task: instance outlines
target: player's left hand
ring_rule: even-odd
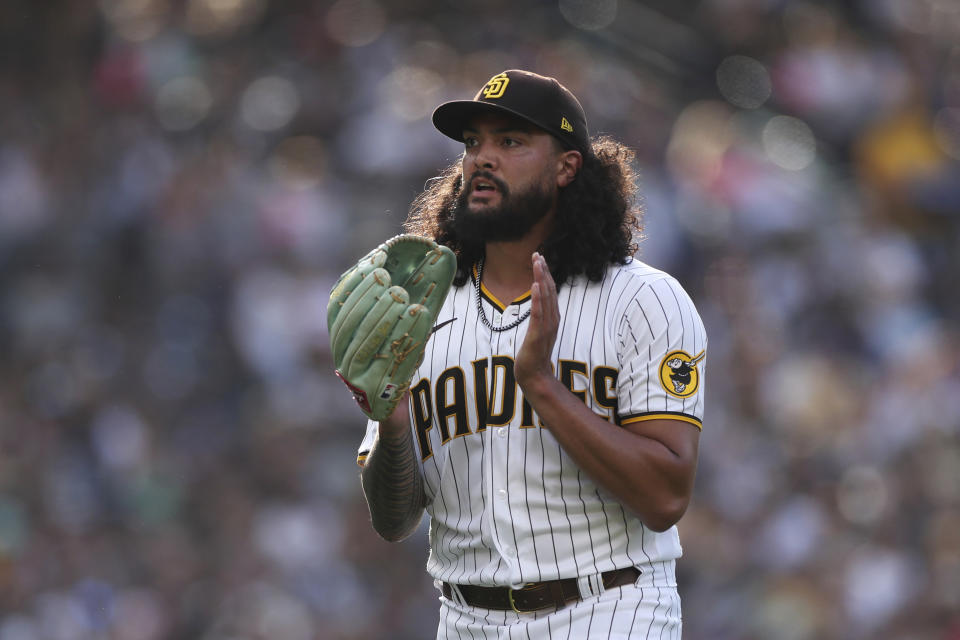
[[[452,250],[425,237],[406,234],[389,239],[362,258],[341,276],[330,295],[327,313],[331,350],[337,374],[350,390],[364,414],[374,421],[382,421],[392,415],[406,395],[414,371],[420,364],[435,321],[452,283],[456,268],[456,258]]]
[[[557,335],[560,317],[556,286],[546,262],[542,255],[536,252],[532,255],[534,281],[531,288],[531,305],[530,324],[523,343],[515,359],[514,371],[517,382],[522,386],[535,381],[538,377],[553,378],[552,359],[553,348]]]

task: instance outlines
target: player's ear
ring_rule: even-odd
[[[558,164],[557,183],[558,187],[562,188],[572,183],[581,168],[583,160],[582,155],[578,150],[564,150],[558,156]]]

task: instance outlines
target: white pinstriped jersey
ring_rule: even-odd
[[[514,380],[512,365],[530,321],[502,333],[489,330],[479,321],[473,285],[452,289],[439,315],[436,329],[411,385],[411,424],[421,461],[431,520],[428,571],[436,579],[453,583],[520,587],[522,583],[593,575],[616,568],[670,566],[682,554],[676,527],[654,533],[578,467],[541,423]],[[578,278],[560,287],[558,297],[561,319],[552,359],[558,378],[596,413],[617,424],[667,417],[701,426],[704,406],[705,330],[692,301],[674,278],[635,259],[628,264],[610,266],[600,283]],[[529,293],[506,307],[482,287],[484,311],[494,325],[507,324],[530,308]],[[377,424],[370,422],[359,452],[361,462],[376,438]]]

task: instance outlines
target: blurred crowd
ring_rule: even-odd
[[[558,77],[582,99],[594,133],[614,135],[637,151],[646,224],[640,258],[679,277],[698,305],[709,333],[707,407],[695,497],[679,528],[686,555],[677,564],[689,640],[960,640],[960,4],[952,0],[408,0],[51,0],[4,0],[0,13],[0,640],[420,640],[436,633],[438,595],[425,571],[426,527],[402,544],[383,543],[370,527],[354,460],[364,421],[331,369],[325,323],[326,300],[335,278],[369,248],[399,231],[410,201],[460,150],[432,128],[428,115],[442,100],[469,97],[493,74],[518,66]]]

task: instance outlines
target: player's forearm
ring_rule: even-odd
[[[423,482],[410,429],[381,424],[379,436],[366,459],[361,475],[362,486],[371,516],[373,526],[380,536],[389,541],[400,541],[415,530],[422,517],[425,503]]]
[[[524,385],[524,395],[568,455],[596,482],[614,495],[652,529],[662,531],[676,523],[686,510],[692,493],[696,452],[675,450],[658,440],[635,433],[609,422],[592,411],[578,398],[567,390],[555,377],[549,376]]]

